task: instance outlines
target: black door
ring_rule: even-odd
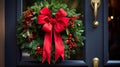
[[[109,34],[108,23],[108,0],[101,0],[100,7],[98,9],[97,18],[95,19],[94,16],[94,10],[92,6],[91,5],[91,0],[75,0],[76,2],[78,1],[78,4],[77,9],[80,10],[81,8],[81,12],[83,15],[83,20],[82,20],[84,24],[84,37],[85,35],[84,45],[81,50],[80,48],[78,52],[79,53],[80,51],[80,54],[72,57],[80,56],[80,58],[76,60],[77,59],[69,60],[65,60],[61,62],[59,62],[55,64],[46,64],[39,62],[35,62],[31,59],[29,57],[23,56],[23,52],[20,50],[18,44],[17,46],[16,29],[16,25],[18,24],[17,20],[21,15],[21,14],[25,8],[24,8],[27,4],[29,5],[33,4],[34,0],[33,1],[26,0],[5,0],[5,67],[32,67],[49,66],[72,66],[89,67],[93,67],[93,59],[95,58],[99,59],[99,64],[98,62],[99,67],[110,66],[114,66],[112,67],[119,66],[120,64],[119,57],[119,55],[120,53],[116,54],[119,58],[115,59],[116,56],[113,56],[112,52],[108,52],[110,51],[109,46],[110,42],[111,42],[109,38]],[[99,23],[98,26],[95,26],[93,23],[94,19],[95,21],[96,19]],[[72,1],[67,0],[65,1],[69,1],[71,3]],[[96,6],[93,4],[92,2],[93,6]],[[109,58],[112,57],[113,59]],[[39,0],[37,1],[42,1],[40,0]],[[43,2],[45,1],[43,0],[42,0]],[[30,2],[28,3],[27,1],[28,1]],[[69,5],[71,5],[70,3]],[[115,53],[114,51],[113,53]],[[29,4],[30,3],[32,4]]]

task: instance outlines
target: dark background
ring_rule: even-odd
[[[108,21],[109,27],[109,59],[112,60],[120,60],[120,0],[108,0],[109,2],[108,6],[109,8],[108,15],[109,17],[113,16],[114,18]]]

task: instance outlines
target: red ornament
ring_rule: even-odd
[[[70,42],[67,38],[66,43],[67,44],[71,43]]]

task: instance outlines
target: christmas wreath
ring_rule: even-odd
[[[38,3],[36,3],[32,6],[27,9],[27,10],[23,12],[21,17],[19,19],[17,27],[17,42],[19,45],[21,50],[29,53],[31,57],[35,58],[38,61],[42,61],[42,64],[45,60],[46,61],[50,64],[50,62],[55,62],[59,59],[61,58],[62,60],[66,59],[70,59],[70,56],[75,53],[76,49],[84,45],[83,40],[84,40],[84,36],[82,35],[84,31],[84,29],[81,16],[82,16],[81,14],[76,12],[76,10],[72,8],[68,8],[67,4],[64,4],[62,1],[58,0],[51,0],[50,2],[46,1]]]

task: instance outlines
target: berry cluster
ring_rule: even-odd
[[[70,23],[69,28],[73,28],[75,23],[75,19],[76,20],[80,18],[77,16],[71,16],[70,19],[71,19]]]
[[[69,34],[67,41],[66,39],[66,44],[69,45],[68,51],[69,50],[70,51],[73,47],[77,47],[76,43],[72,40],[73,36],[72,34]]]
[[[28,10],[24,12],[24,15],[25,21],[24,21],[27,26],[28,24],[29,26],[30,22],[32,22],[31,16],[32,18],[33,14],[33,11],[32,10]]]
[[[23,14],[24,18],[23,23],[24,23],[23,28],[23,33],[26,33],[27,37],[26,38],[28,42],[30,42],[32,38],[33,40],[35,37],[35,36],[32,30],[27,30],[27,29],[32,21],[32,19],[33,15],[34,15],[32,10],[26,10],[28,11],[24,11]],[[24,36],[24,35],[23,34],[23,36]]]

